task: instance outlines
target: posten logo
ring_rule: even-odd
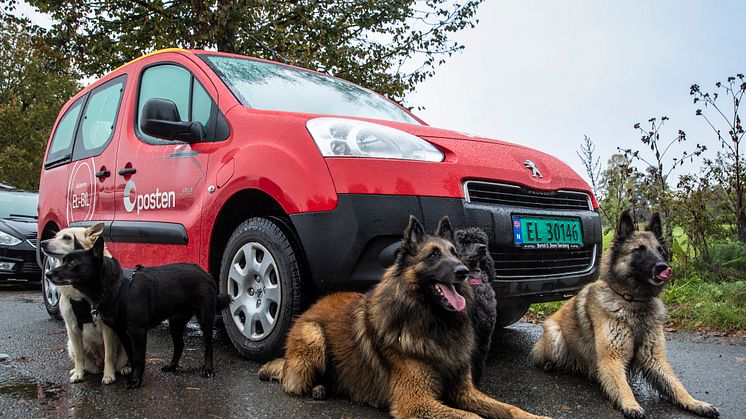
[[[161,192],[157,187],[155,192],[147,194],[138,194],[133,180],[129,180],[125,186],[123,194],[123,201],[124,207],[127,212],[132,212],[136,207],[138,215],[144,210],[151,210],[173,208],[175,207],[175,191]]]

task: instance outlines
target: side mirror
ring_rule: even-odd
[[[170,100],[158,98],[153,98],[148,100],[143,107],[140,119],[140,127],[143,132],[147,134],[161,139],[185,141],[190,143],[203,141],[204,127],[200,122],[182,122],[176,104]]]

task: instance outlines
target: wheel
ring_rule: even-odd
[[[530,304],[522,302],[511,302],[508,304],[502,304],[499,300],[497,303],[497,312],[495,329],[509,326],[517,322],[525,315],[529,308]]]
[[[298,263],[299,255],[298,249],[284,223],[279,219],[258,217],[246,220],[236,228],[228,241],[221,264],[219,287],[221,293],[228,293],[232,299],[228,307],[221,312],[226,331],[235,348],[245,357],[258,361],[264,361],[276,357],[281,351],[292,320],[300,313],[302,299],[301,290],[302,279]]]
[[[46,273],[51,270],[56,266],[56,260],[50,257],[44,256],[43,270],[41,284],[42,282],[42,289],[44,304],[49,315],[55,319],[62,320],[62,317],[59,306],[59,302],[60,296],[59,291],[56,286],[49,281],[46,277]]]

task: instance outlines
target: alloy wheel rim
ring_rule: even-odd
[[[280,311],[282,296],[281,290],[280,273],[275,260],[266,247],[257,242],[250,242],[243,245],[236,253],[231,262],[228,275],[227,290],[232,298],[229,308],[235,325],[242,334],[251,340],[258,341],[269,335],[276,325]]]
[[[50,306],[54,307],[58,306],[60,294],[57,286],[47,279],[46,274],[48,272],[55,268],[56,264],[52,257],[48,257],[45,259],[43,276],[44,286],[44,297]]]

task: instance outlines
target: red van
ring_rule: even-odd
[[[601,246],[601,226],[595,198],[582,178],[560,160],[539,151],[509,143],[431,127],[407,110],[376,93],[331,76],[283,64],[225,53],[172,49],[146,55],[106,75],[73,97],[60,111],[46,151],[40,184],[39,235],[43,240],[64,227],[104,222],[107,245],[124,267],[182,262],[195,262],[214,275],[221,290],[234,298],[223,318],[230,339],[243,355],[260,360],[276,355],[294,316],[320,295],[338,290],[365,290],[375,283],[392,259],[410,214],[416,215],[432,231],[440,217],[448,215],[456,227],[480,226],[488,233],[499,279],[494,285],[499,298],[500,326],[518,321],[531,303],[566,298],[597,277]],[[49,313],[57,314],[57,292],[46,280],[42,289]]]

